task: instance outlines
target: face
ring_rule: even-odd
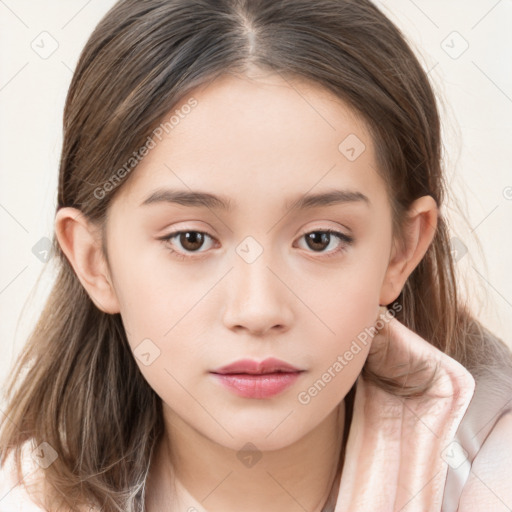
[[[106,231],[110,275],[129,340],[141,372],[162,400],[167,417],[178,419],[218,444],[237,449],[250,441],[264,451],[294,443],[320,424],[340,403],[360,373],[371,345],[360,335],[377,320],[382,287],[392,248],[391,211],[384,183],[376,171],[374,147],[366,127],[344,103],[317,86],[264,74],[247,77],[226,76],[196,91],[169,112],[180,111],[179,121],[151,148],[110,205]],[[274,357],[301,371],[263,377],[221,377],[215,372],[224,366],[246,358],[258,362]],[[193,108],[180,108],[193,96]],[[206,197],[184,195],[194,191],[210,195]]]

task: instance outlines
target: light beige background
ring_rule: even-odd
[[[454,198],[463,207],[466,223],[452,200],[445,211],[453,220],[453,233],[458,247],[468,251],[457,264],[464,287],[479,318],[512,346],[512,276],[509,268],[512,261],[512,166],[512,30],[512,0],[385,0],[377,2],[408,36],[435,85],[442,107],[447,172]],[[0,199],[0,349],[0,381],[4,380],[8,368],[13,363],[37,317],[53,280],[51,260],[35,294],[34,286],[44,266],[32,250],[45,237],[51,236],[56,198],[57,173],[61,141],[61,123],[64,100],[79,53],[96,24],[114,2],[110,0],[45,0],[0,0],[0,168],[1,176]]]

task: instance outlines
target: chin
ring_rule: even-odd
[[[255,449],[262,452],[283,449],[293,444],[307,434],[304,422],[300,422],[302,428],[298,429],[290,421],[294,414],[291,414],[284,422],[283,419],[288,415],[284,414],[278,421],[273,420],[269,421],[262,421],[261,417],[252,421],[250,425],[247,425],[245,429],[242,423],[237,421],[235,426],[234,421],[227,429],[231,435],[230,437],[224,430],[218,435],[211,437],[211,431],[209,437],[216,443],[226,447],[235,451]],[[296,417],[293,422],[299,421]]]

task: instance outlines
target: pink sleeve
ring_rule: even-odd
[[[512,476],[510,470],[512,466],[512,413],[504,415],[498,422],[480,450],[473,462],[468,480],[463,490],[459,505],[458,512],[478,512],[485,510],[496,512],[509,512],[512,508]]]

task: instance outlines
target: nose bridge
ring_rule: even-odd
[[[285,285],[286,277],[280,275],[282,266],[273,255],[277,252],[268,247],[264,246],[252,236],[247,236],[236,248],[236,254],[233,260],[234,267],[229,279],[229,289],[224,314],[224,320],[228,327],[242,326],[255,331],[264,331],[275,326],[282,328],[289,325],[292,316],[289,303],[290,292]]]

